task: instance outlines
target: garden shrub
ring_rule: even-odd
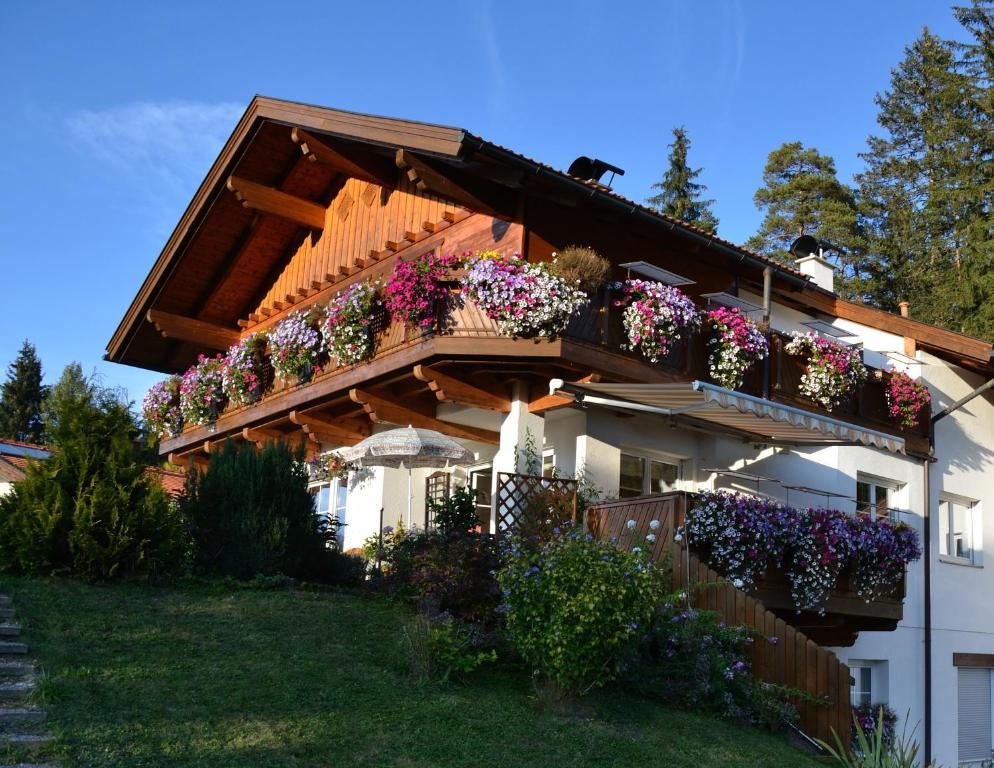
[[[611,263],[591,248],[582,246],[570,245],[555,254],[552,267],[555,272],[569,283],[577,284],[584,292],[591,293],[600,288],[606,282],[611,270]]]
[[[663,569],[651,567],[643,550],[628,552],[575,530],[556,534],[540,548],[529,548],[512,539],[506,558],[507,563],[497,576],[503,592],[507,629],[513,645],[538,675],[546,677],[566,693],[581,695],[616,678],[624,659],[647,628],[665,591]]]
[[[488,534],[466,533],[436,534],[424,536],[419,550],[415,553],[409,579],[415,595],[426,610],[446,613],[460,620],[479,624],[484,627],[492,627],[497,622],[497,609],[501,600],[501,592],[495,575],[501,564],[497,538]]]
[[[426,498],[430,518],[433,522],[436,529],[443,534],[456,533],[463,533],[475,529],[479,524],[479,518],[477,513],[473,491],[467,487],[456,487],[450,495],[441,500]]]
[[[497,661],[497,653],[492,649],[484,649],[479,646],[475,630],[447,617],[432,618],[421,612],[413,619],[402,627],[402,650],[406,657],[412,677],[420,683],[447,683],[453,675],[462,676],[469,674],[484,663]]]
[[[32,574],[64,574],[90,581],[137,575],[162,576],[181,570],[188,552],[188,542],[179,513],[157,482],[146,475],[147,463],[136,448],[142,438],[129,404],[117,392],[102,387],[84,376],[78,363],[68,366],[45,404],[46,433],[53,453],[49,459],[28,464],[25,479],[14,486],[13,492],[0,499],[0,570]]]
[[[777,638],[757,638],[745,627],[729,626],[720,620],[717,613],[686,607],[685,595],[673,595],[663,603],[633,656],[625,665],[625,679],[643,694],[678,706],[711,711],[735,720],[775,730],[797,719],[796,709],[787,701],[787,692],[782,688],[755,679],[750,673],[747,658],[748,646],[755,642],[777,642]]]
[[[180,505],[193,535],[195,566],[204,572],[244,579],[260,574],[267,575],[282,574],[300,579],[333,582],[342,569],[335,559],[347,557],[329,549],[308,488],[308,472],[301,453],[279,442],[268,442],[259,450],[252,446],[242,447],[228,440],[220,450],[212,453],[207,471],[192,471],[188,474],[185,494]]]

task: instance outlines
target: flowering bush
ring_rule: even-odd
[[[668,354],[674,343],[700,328],[700,316],[692,300],[677,288],[658,282],[633,279],[622,283],[623,298],[614,302],[616,306],[625,305],[622,318],[629,342],[622,347],[631,350],[638,350],[653,363]]]
[[[377,311],[381,305],[376,285],[368,281],[360,281],[337,293],[327,306],[321,324],[321,330],[326,348],[340,363],[346,365],[361,362],[372,357],[374,350],[373,324]]]
[[[276,374],[283,378],[295,377],[302,381],[306,381],[310,379],[323,351],[322,338],[308,314],[297,310],[290,314],[276,325],[269,335],[271,362]]]
[[[801,377],[800,392],[829,411],[833,410],[846,400],[865,382],[867,371],[862,362],[860,350],[819,336],[813,332],[802,334],[795,331],[785,347],[787,354],[807,356],[807,369]]]
[[[153,385],[146,394],[143,403],[143,419],[151,438],[173,437],[181,433],[183,426],[183,416],[180,406],[180,391],[181,379],[177,376],[173,376]]]
[[[663,594],[662,569],[651,567],[646,552],[625,552],[609,542],[597,540],[579,531],[560,533],[540,548],[522,547],[512,538],[504,567],[497,576],[503,593],[508,633],[519,654],[538,672],[566,692],[583,694],[614,679],[634,643],[645,633]]]
[[[678,540],[686,536],[691,546],[738,588],[747,590],[763,577],[771,563],[782,569],[790,585],[793,602],[798,609],[816,609],[825,602],[843,573],[850,572],[856,592],[869,601],[893,590],[908,563],[921,556],[917,533],[907,525],[892,523],[885,519],[854,518],[838,510],[819,509],[797,510],[775,501],[720,491],[702,494],[687,513],[684,528],[676,533]]]
[[[727,626],[717,613],[687,607],[678,594],[667,598],[657,614],[650,630],[640,642],[636,652],[625,665],[624,678],[643,694],[678,706],[710,710],[730,719],[774,730],[797,720],[797,711],[787,700],[790,691],[754,678],[749,672],[748,651],[753,642],[774,642],[776,638],[755,637],[745,626]]]
[[[332,451],[320,455],[308,462],[309,477],[312,482],[328,481],[334,478],[344,482],[348,480],[350,472],[357,468],[355,463],[344,460],[337,452]]]
[[[862,704],[853,708],[853,718],[852,737],[855,746],[858,742],[858,730],[861,730],[864,735],[873,734],[880,724],[882,747],[890,747],[894,742],[898,717],[895,711],[885,704]]]
[[[885,392],[889,415],[904,427],[912,428],[918,425],[922,411],[928,408],[931,402],[930,392],[924,383],[913,379],[907,374],[903,372],[893,372],[886,382]]]
[[[241,406],[256,402],[262,396],[265,386],[267,360],[265,354],[266,337],[262,334],[254,334],[229,348],[225,360],[223,375],[224,392],[231,402]]]
[[[587,295],[578,287],[555,274],[543,264],[529,264],[516,256],[508,258],[492,253],[479,253],[469,261],[461,285],[467,297],[479,306],[487,316],[497,322],[502,333],[522,337],[555,337],[563,332],[571,319],[588,301]]]
[[[212,359],[200,354],[197,364],[188,369],[183,375],[180,387],[180,407],[185,422],[200,425],[209,425],[215,422],[225,403],[224,382],[225,358],[219,354]]]
[[[766,338],[753,321],[741,313],[738,308],[717,307],[708,311],[705,316],[705,324],[710,332],[708,341],[709,351],[708,361],[710,374],[713,380],[721,386],[730,389],[736,389],[742,385],[745,374],[753,364],[766,358],[768,354],[768,344]]]
[[[406,261],[398,260],[385,288],[385,301],[387,309],[392,318],[403,321],[407,327],[430,331],[434,324],[436,303],[447,297],[448,292],[443,280],[450,269],[457,265],[458,259],[452,255],[443,256],[430,252]]]

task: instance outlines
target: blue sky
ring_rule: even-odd
[[[105,344],[224,140],[254,93],[359,111],[456,125],[564,169],[579,153],[599,157],[627,169],[614,188],[640,200],[663,171],[671,127],[685,125],[693,142],[691,158],[716,201],[720,235],[741,243],[755,231],[761,217],[751,202],[768,152],[786,141],[799,140],[835,157],[843,179],[857,171],[866,136],[875,129],[874,94],[886,87],[891,69],[925,25],[941,36],[959,35],[947,5],[937,0],[798,2],[707,0],[660,2],[486,2],[351,3],[199,2],[44,2],[5,0],[0,4],[0,195],[0,367],[11,360],[25,337],[36,343],[50,381],[73,359],[139,398],[158,375],[100,361]]]

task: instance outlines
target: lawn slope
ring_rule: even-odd
[[[67,581],[5,578],[2,584],[14,597],[26,640],[46,675],[42,693],[58,743],[49,755],[65,766],[202,768],[362,766],[621,766],[805,768],[818,765],[779,739],[700,715],[668,709],[611,689],[591,697],[589,711],[576,718],[537,713],[530,701],[530,683],[524,671],[503,665],[479,674],[466,685],[435,688],[409,683],[397,654],[398,627],[404,610],[380,600],[347,595],[191,588],[160,589],[132,586],[90,587]]]

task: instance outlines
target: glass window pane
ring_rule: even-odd
[[[337,495],[335,507],[335,514],[339,519],[340,521],[344,522],[345,518],[348,493],[348,486],[344,483],[340,483],[337,489]]]
[[[950,538],[949,533],[950,525],[950,503],[947,501],[940,501],[939,506],[939,522],[940,534],[939,538],[940,550],[940,554],[945,555],[950,555]]]
[[[657,461],[651,461],[650,493],[662,493],[673,490],[679,474],[679,467],[674,464]]]
[[[619,489],[619,497],[626,498],[642,495],[645,491],[645,460],[640,457],[625,454],[621,454]]]
[[[879,517],[887,517],[890,504],[890,489],[886,487],[877,485],[875,488],[874,498],[876,514]]]
[[[326,485],[322,485],[317,491],[315,499],[315,504],[316,512],[320,515],[327,515],[329,511],[330,491],[330,486]]]
[[[972,558],[972,518],[969,508],[959,503],[950,502],[951,514],[950,524],[953,553],[956,557],[967,558]]]
[[[550,478],[554,476],[555,464],[555,459],[554,454],[550,453],[543,456],[542,465],[542,476]]]

